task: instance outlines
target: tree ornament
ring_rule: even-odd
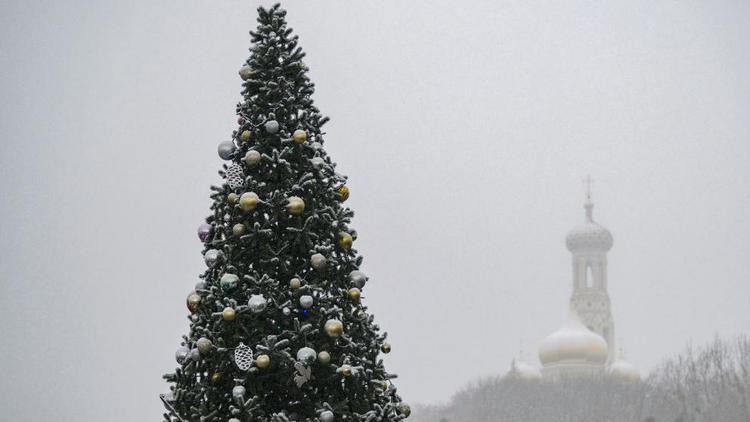
[[[219,372],[214,372],[211,376],[211,381],[214,383],[218,383],[221,379],[221,373]]]
[[[325,160],[321,157],[317,156],[315,158],[314,156],[311,160],[312,165],[316,168],[320,168],[325,164]]]
[[[322,411],[319,418],[320,422],[333,422],[335,419],[334,413],[329,410]]]
[[[338,197],[339,201],[343,202],[345,201],[349,198],[350,192],[348,187],[344,185],[341,185],[337,190]]]
[[[349,277],[352,284],[353,285],[358,288],[361,289],[365,286],[367,280],[367,276],[363,273],[361,271],[355,270],[350,272]]]
[[[251,138],[251,133],[249,130],[245,130],[241,132],[240,137],[240,141],[243,142],[248,142]]]
[[[244,224],[239,223],[234,225],[232,229],[233,235],[238,237],[244,234],[246,230],[246,228]]]
[[[297,353],[297,360],[307,365],[311,364],[315,361],[316,357],[316,351],[309,347],[304,347],[299,349]]]
[[[355,287],[353,287],[348,290],[348,296],[351,301],[355,302],[359,301],[361,296],[361,290]]]
[[[328,365],[330,363],[331,359],[331,355],[326,351],[322,351],[318,353],[318,357],[317,357],[319,362],[324,365]]]
[[[237,202],[239,198],[239,195],[233,192],[232,192],[227,195],[227,202],[231,205],[235,205]]]
[[[314,301],[313,297],[309,295],[304,295],[299,298],[299,302],[302,307],[306,309],[308,309],[313,305]]]
[[[222,312],[222,319],[225,321],[231,321],[235,320],[236,316],[236,312],[234,308],[230,307],[225,307],[223,311]]]
[[[297,362],[293,365],[295,366],[296,374],[294,375],[294,379],[297,387],[300,387],[309,381],[312,377],[312,369],[302,362]]]
[[[199,226],[198,231],[198,236],[201,241],[205,243],[207,241],[208,241],[213,231],[213,226],[209,224],[205,223],[204,223]]]
[[[352,236],[348,233],[344,232],[340,232],[339,235],[339,242],[338,242],[340,247],[345,250],[349,250],[352,246],[353,242],[353,240]]]
[[[226,273],[222,275],[220,281],[220,285],[223,291],[228,292],[234,290],[238,286],[239,282],[239,278],[236,274]]]
[[[201,355],[205,355],[207,354],[212,350],[213,344],[209,339],[205,337],[202,337],[197,340],[196,345],[196,346],[198,350]]]
[[[175,354],[175,358],[178,364],[182,364],[188,359],[190,352],[190,351],[187,347],[183,346],[179,348],[178,348]]]
[[[258,151],[254,150],[249,150],[245,155],[244,159],[243,159],[246,164],[250,167],[255,167],[261,160],[261,155]]]
[[[253,192],[245,192],[240,196],[239,203],[240,208],[245,211],[250,211],[254,210],[257,206],[259,204],[260,200],[257,194]]]
[[[298,144],[301,144],[305,142],[307,138],[307,133],[303,130],[299,129],[294,132],[292,137],[293,137],[294,142]]]
[[[343,333],[344,329],[343,323],[341,321],[333,319],[329,319],[324,325],[324,329],[328,336],[332,338],[337,338]]]
[[[311,255],[311,266],[315,269],[317,270],[321,270],[325,268],[326,264],[326,258],[322,254],[318,253]]]
[[[252,69],[249,65],[245,65],[240,68],[239,73],[240,76],[242,80],[247,80],[251,78],[254,73]]]
[[[402,403],[398,405],[398,412],[405,417],[409,417],[411,413],[411,409],[409,405],[406,403]]]
[[[248,302],[248,306],[252,313],[258,314],[262,312],[266,309],[267,305],[267,301],[263,295],[251,295],[251,296]]]
[[[295,277],[290,280],[290,288],[293,289],[298,289],[301,287],[302,283],[300,279],[296,277]]]
[[[271,361],[269,356],[265,354],[262,354],[257,356],[255,363],[258,368],[263,369],[267,368],[270,364]]]
[[[230,160],[232,157],[236,149],[236,147],[232,141],[222,141],[218,146],[217,150],[220,157],[224,160]]]
[[[204,254],[204,260],[207,266],[212,268],[218,263],[223,260],[224,255],[222,251],[215,249],[208,249]]]
[[[195,362],[196,362],[200,361],[201,357],[201,355],[198,349],[197,348],[193,348],[190,352],[190,359]]]
[[[246,371],[250,369],[252,365],[253,359],[253,353],[251,349],[243,343],[239,343],[239,345],[235,348],[234,353],[234,358],[236,366],[242,371]]]
[[[279,129],[279,123],[275,120],[268,120],[264,125],[265,130],[270,134],[275,134]]]
[[[245,387],[241,385],[235,385],[232,390],[232,394],[233,398],[242,400],[245,397],[246,391]]]
[[[200,295],[199,295],[195,292],[191,292],[188,296],[186,300],[187,307],[191,313],[195,313],[197,311],[202,299]]]
[[[226,176],[227,182],[231,189],[236,189],[241,188],[244,184],[245,175],[241,165],[236,163],[234,163],[226,169]]]
[[[304,211],[305,207],[305,202],[301,197],[293,196],[288,198],[287,208],[290,214],[297,216],[301,215]]]
[[[381,347],[381,351],[386,354],[390,353],[391,349],[391,345],[387,342],[384,342]]]
[[[347,377],[351,376],[353,371],[351,366],[344,364],[346,365],[342,365],[339,369],[340,373],[344,376]]]

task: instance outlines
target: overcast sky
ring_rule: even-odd
[[[563,243],[566,232],[584,219],[582,177],[593,176],[594,217],[612,231],[615,244],[609,255],[610,289],[617,334],[630,360],[645,371],[691,342],[750,332],[750,3],[740,1],[514,2],[351,2],[295,1],[283,5],[306,53],[318,107],[330,117],[326,147],[349,180],[358,247],[370,278],[365,301],[395,346],[386,363],[407,402],[443,402],[471,379],[503,373],[521,346],[535,360],[538,341],[559,327],[566,316],[571,284],[570,256]],[[110,421],[159,420],[162,410],[157,395],[167,388],[160,376],[175,367],[174,352],[188,326],[184,300],[204,268],[195,229],[210,210],[209,185],[219,182],[216,145],[231,135],[241,88],[237,70],[247,56],[257,3],[244,1],[3,1],[0,16],[0,99],[0,335],[0,407],[3,420]]]

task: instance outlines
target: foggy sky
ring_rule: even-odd
[[[609,283],[617,334],[630,360],[645,371],[688,343],[750,332],[750,6],[745,2],[525,2],[344,2],[295,2],[285,3],[289,24],[302,39],[318,106],[329,117],[326,147],[349,182],[363,269],[370,277],[364,300],[394,345],[386,367],[399,375],[399,391],[409,403],[440,403],[473,378],[503,373],[520,348],[535,359],[537,342],[563,324],[571,288],[570,256],[563,243],[566,232],[584,219],[582,177],[593,175],[594,218],[612,231],[615,245],[609,254]],[[241,88],[237,70],[248,55],[249,30],[255,27],[255,2],[185,1],[4,1],[1,6],[0,215],[0,420],[110,421],[159,420],[162,410],[157,394],[167,389],[160,375],[175,368],[174,352],[188,327],[184,301],[204,268],[195,229],[210,210],[209,186],[219,182],[216,145],[231,135]]]

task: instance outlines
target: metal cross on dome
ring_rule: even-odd
[[[594,179],[592,179],[590,175],[587,175],[583,180],[583,181],[586,185],[586,191],[587,199],[591,200],[591,186],[594,181]]]

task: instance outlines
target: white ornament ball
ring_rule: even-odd
[[[258,151],[254,150],[248,150],[244,158],[244,161],[248,166],[253,167],[259,164],[261,160],[261,155]]]
[[[264,125],[265,131],[271,134],[278,132],[279,128],[279,123],[275,120],[269,120],[271,121],[267,121]]]
[[[313,349],[308,347],[304,347],[299,349],[297,353],[297,360],[308,365],[314,362],[316,358],[316,351]]]
[[[231,141],[224,141],[219,144],[218,149],[218,153],[220,157],[225,160],[230,160],[236,149],[235,144]]]
[[[314,301],[313,297],[309,295],[304,295],[300,297],[299,302],[302,307],[306,309],[310,308],[313,305]]]
[[[267,305],[267,300],[261,295],[251,295],[251,296],[248,302],[248,306],[253,313],[257,314],[262,312],[266,309]]]
[[[326,410],[327,411],[323,411],[320,415],[320,422],[332,422],[336,419],[332,411]]]
[[[198,361],[199,361],[201,356],[199,350],[196,348],[190,350],[190,359],[197,362]]]
[[[240,69],[238,73],[243,80],[247,80],[252,76],[253,72],[252,68],[248,65],[243,65]]]
[[[314,269],[319,270],[321,270],[325,268],[326,264],[326,257],[319,253],[317,253],[311,256],[311,265]]]
[[[246,389],[244,386],[238,385],[232,389],[232,396],[236,398],[244,398],[244,397],[246,393]]]

